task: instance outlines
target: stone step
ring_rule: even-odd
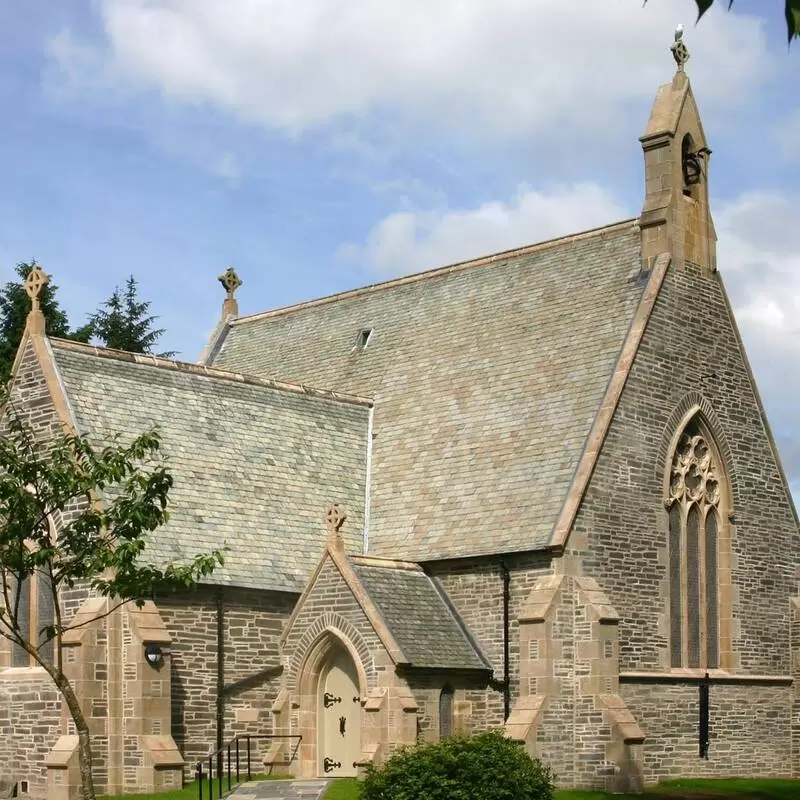
[[[288,780],[261,781],[245,783],[240,785],[228,796],[228,800],[319,800],[328,784],[328,780]]]

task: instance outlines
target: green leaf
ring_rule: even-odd
[[[800,37],[800,0],[786,0],[786,10],[785,8],[787,26],[788,42],[791,43],[792,38]]]

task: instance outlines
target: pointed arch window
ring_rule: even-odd
[[[53,595],[53,585],[48,572],[44,567],[35,569],[24,578],[20,587],[12,572],[5,574],[4,580],[10,605],[9,612],[16,618],[19,629],[28,641],[37,645],[41,652],[48,660],[53,661],[56,651],[56,643],[47,631],[55,624],[55,601]],[[19,644],[12,643],[10,661],[11,667],[34,667],[38,665],[35,659]],[[56,527],[51,515],[46,515],[46,523],[52,542],[56,540]],[[33,549],[35,545],[30,540],[25,543],[29,549]]]
[[[52,661],[54,656],[54,642],[43,631],[54,624],[54,604],[50,582],[45,574],[38,570],[23,581],[16,605],[16,613],[20,629],[26,633],[29,641],[37,643],[45,657]],[[28,653],[25,649],[16,644],[12,644],[11,659],[11,667],[30,667],[37,666],[37,662]],[[13,592],[12,602],[16,601],[17,593]]]
[[[720,667],[720,590],[719,557],[724,505],[724,473],[713,442],[695,417],[685,428],[679,439],[672,458],[667,506],[669,515],[670,661],[673,668],[715,669]]]

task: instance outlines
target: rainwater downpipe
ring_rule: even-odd
[[[510,573],[504,558],[500,562],[503,580],[503,693],[504,721],[508,720],[510,713],[511,690],[510,685]]]
[[[369,546],[369,529],[371,509],[371,477],[372,461],[373,439],[374,435],[373,430],[373,423],[374,407],[370,406],[368,412],[368,420],[366,450],[365,496],[364,505],[363,545],[363,553],[367,555]]]
[[[224,666],[225,655],[224,644],[224,612],[223,589],[219,587],[216,593],[216,615],[217,659],[216,680],[217,684],[216,691],[216,748],[218,752],[217,761],[217,768],[221,775],[223,757],[221,752],[224,745],[224,721],[225,699]]]

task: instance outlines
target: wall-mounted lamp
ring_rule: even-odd
[[[152,643],[145,644],[144,652],[145,658],[148,664],[153,667],[159,666],[163,661],[163,653],[161,648],[158,644]]]

